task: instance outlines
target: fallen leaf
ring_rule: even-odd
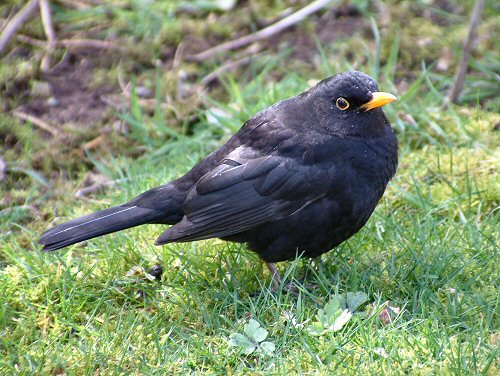
[[[382,322],[387,325],[391,324],[397,317],[400,314],[401,310],[399,307],[393,307],[388,305],[387,301],[385,304],[384,302],[384,307],[379,314],[379,317]]]

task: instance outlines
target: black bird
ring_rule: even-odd
[[[218,237],[226,240],[245,243],[267,263],[272,273],[277,273],[273,263],[293,259],[298,255],[316,257],[330,250],[358,232],[367,222],[397,168],[397,140],[381,106],[396,100],[394,95],[378,91],[378,86],[372,78],[362,72],[350,71],[327,78],[300,95],[279,102],[254,115],[225,144],[202,160],[186,174],[178,179],[145,192],[129,202],[78,218],[50,229],[43,233],[39,240],[45,251],[52,251],[87,239],[144,224],[156,223],[173,225],[158,237],[156,245],[178,242],[185,242]]]

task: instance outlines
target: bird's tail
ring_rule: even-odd
[[[43,245],[43,251],[53,251],[69,245],[110,233],[144,224],[149,223],[153,223],[159,219],[163,215],[162,211],[130,205],[130,203],[113,207],[84,216],[59,225],[44,232],[39,239],[39,243]]]

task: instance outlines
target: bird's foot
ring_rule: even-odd
[[[274,287],[273,290],[275,292],[281,291],[290,293],[294,295],[298,295],[299,288],[295,282],[290,282],[283,286],[283,280],[274,263],[266,263],[266,267],[267,266],[271,273]],[[310,284],[305,285],[305,289],[311,289],[317,287],[317,286]]]
[[[274,263],[267,263],[266,261],[266,266],[267,266],[271,274],[275,290],[279,290],[281,286],[282,282],[282,278]]]

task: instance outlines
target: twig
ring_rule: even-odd
[[[111,42],[107,41],[98,40],[90,39],[63,39],[55,41],[55,45],[64,47],[69,48],[84,48],[107,49],[116,50],[122,52],[126,52],[128,51],[125,47],[117,45]],[[40,47],[45,47],[47,42],[37,39],[33,38],[23,35],[19,35],[18,39],[27,44]]]
[[[53,26],[49,0],[40,0],[40,8],[41,16],[45,33],[49,42],[53,43],[56,39],[56,35]]]
[[[92,150],[98,147],[106,138],[105,134],[104,134],[99,135],[99,136],[84,144],[82,147],[83,150]]]
[[[75,198],[81,198],[89,194],[100,190],[103,188],[105,188],[116,185],[119,181],[114,181],[106,180],[108,181],[100,182],[96,183],[84,188],[77,190],[74,195]]]
[[[226,72],[236,69],[250,62],[252,57],[257,56],[263,47],[261,43],[254,43],[245,49],[239,56],[242,56],[238,59],[233,61],[229,61],[218,68],[214,71],[210,73],[201,80],[202,84],[206,86]]]
[[[242,37],[235,40],[229,41],[219,45],[197,54],[189,56],[189,60],[195,61],[199,61],[207,59],[227,50],[236,49],[260,40],[265,39],[301,21],[310,15],[316,12],[332,1],[333,0],[317,0],[296,12],[269,26],[259,31]]]
[[[27,4],[8,22],[0,36],[0,55],[2,54],[4,49],[12,37],[21,26],[25,22],[35,13],[39,6],[39,0],[32,0]]]
[[[51,134],[52,136],[57,137],[59,134],[58,130],[57,130],[47,123],[41,119],[32,115],[22,112],[18,110],[14,110],[16,111],[13,111],[13,115],[22,120],[25,121],[29,122]]]
[[[248,56],[235,61],[230,61],[216,69],[216,70],[205,76],[200,82],[205,86],[209,85],[213,81],[217,79],[222,75],[227,72],[231,71],[249,63],[254,56]]]
[[[41,65],[41,70],[45,73],[49,71],[51,63],[51,55],[55,47],[56,35],[53,27],[50,7],[49,0],[40,0],[40,10],[42,22],[44,29],[45,34],[47,37],[47,45],[46,43],[47,52],[42,60]]]
[[[17,36],[17,39],[24,43],[34,46],[44,48],[46,47],[46,43],[45,41],[29,37],[21,34]]]
[[[60,4],[61,2],[65,7],[72,8],[80,10],[83,9],[87,9],[91,7],[90,5],[84,2],[73,0],[59,0]]]
[[[0,159],[0,182],[4,180],[6,176],[7,166],[6,162],[1,158]]]
[[[129,108],[129,104],[123,102],[123,98],[129,100],[131,95],[129,91],[124,90],[121,95],[116,95],[100,96],[100,100],[108,106],[117,110],[122,111],[127,108]],[[140,98],[142,99],[138,99],[138,102],[141,107],[142,108],[149,113],[155,111],[157,107],[156,100],[155,98],[149,99],[144,99]],[[162,109],[166,109],[166,105],[163,101],[162,105]]]
[[[179,68],[183,58],[185,47],[183,40],[178,45],[175,52],[172,65],[172,68],[175,69]]]
[[[107,49],[116,50],[124,53],[129,51],[126,47],[120,46],[108,41],[99,40],[91,39],[65,39],[57,41],[57,44],[68,48],[84,48]]]
[[[476,39],[477,31],[481,18],[484,7],[485,0],[476,0],[469,24],[469,28],[468,35],[463,47],[462,56],[457,69],[454,79],[454,83],[449,92],[448,97],[448,102],[456,103],[464,84],[465,76],[467,71],[468,63],[472,49],[474,40]]]
[[[120,87],[122,91],[123,96],[124,96],[128,99],[130,99],[131,92],[130,87],[130,82],[126,83],[125,82],[123,75],[123,71],[120,69],[118,73],[118,82]]]

